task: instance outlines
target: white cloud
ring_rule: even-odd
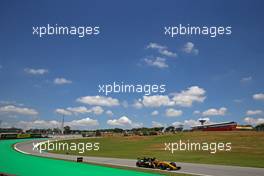
[[[251,117],[245,117],[244,120],[245,122],[252,125],[256,125],[264,123],[264,118],[259,118],[255,119]]]
[[[34,121],[20,121],[16,124],[16,128],[17,127],[24,129],[32,129],[37,128],[39,129],[44,128],[48,129],[46,128],[55,128],[60,127],[61,123],[57,121],[53,120],[49,121],[41,120],[36,120]]]
[[[169,117],[177,117],[182,115],[184,113],[180,110],[176,110],[172,108],[168,108],[170,109],[166,109],[166,116]]]
[[[186,120],[182,121],[184,122],[176,122],[172,123],[172,126],[177,127],[180,125],[183,125],[188,128],[191,127],[199,125],[200,125],[202,124],[198,121],[201,119],[196,120],[190,119]],[[205,124],[210,124],[212,123],[209,118],[201,118],[205,120],[206,120]]]
[[[179,93],[173,93],[171,98],[167,95],[157,95],[147,96],[143,96],[143,100],[139,99],[134,101],[133,105],[132,106],[139,109],[143,107],[143,106],[148,107],[153,107],[168,106],[172,106],[176,105],[186,107],[190,107],[195,102],[203,102],[205,99],[205,90],[197,86],[193,86],[191,87],[190,87],[186,90],[184,90]]]
[[[69,111],[61,108],[59,108],[55,110],[55,113],[62,115],[69,116],[67,115],[71,115],[73,114]]]
[[[145,107],[154,107],[167,106],[171,106],[175,104],[171,101],[170,102],[170,98],[168,96],[164,95],[154,95],[152,96],[143,96],[143,100],[142,102]]]
[[[41,69],[26,68],[24,70],[27,74],[38,75],[42,75],[48,73],[48,70],[46,69],[41,68]]]
[[[16,102],[17,101],[0,101],[0,106],[3,105],[9,105],[20,106],[24,106],[24,104]]]
[[[97,120],[92,119],[88,117],[83,119],[78,120],[74,120],[69,122],[65,122],[65,126],[67,125],[73,128],[85,127],[98,126],[99,124]]]
[[[203,116],[224,116],[226,114],[227,110],[227,108],[223,107],[222,107],[219,109],[212,108],[207,110],[202,113]]]
[[[132,121],[127,117],[125,116],[123,116],[118,119],[108,120],[107,123],[108,125],[115,126],[131,126],[132,125]]]
[[[149,43],[147,47],[147,49],[151,48],[149,49],[155,49],[162,50],[168,48],[165,46],[163,46],[159,44],[155,43]]]
[[[195,48],[193,43],[192,42],[188,42],[184,45],[183,50],[184,52],[188,54],[192,54],[197,55],[199,52],[199,50]]]
[[[93,107],[89,109],[87,109],[87,108],[83,106],[78,106],[80,107],[69,107],[65,109],[63,109],[59,108],[54,111],[57,113],[63,115],[73,115],[73,114],[75,115],[89,113],[93,113],[97,115],[99,115],[103,113],[104,111],[102,107],[98,106]]]
[[[143,127],[143,123],[133,122],[131,125],[132,128],[139,128]]]
[[[261,110],[248,110],[246,113],[246,115],[258,115],[263,114],[263,111]]]
[[[82,106],[78,106],[80,107],[70,107],[66,108],[65,112],[66,111],[70,112],[74,114],[75,114],[75,115],[88,113],[89,111],[86,107]]]
[[[177,55],[176,53],[168,50],[167,47],[168,46],[163,46],[159,44],[155,43],[149,43],[149,46],[148,44],[147,49],[157,49],[160,54],[168,57],[176,57]]]
[[[99,106],[94,106],[96,107],[92,107],[89,111],[97,115],[99,115],[103,113],[104,112],[103,108]]]
[[[136,99],[132,105],[133,107],[137,109],[141,109],[143,107],[142,100],[140,99],[137,100]]]
[[[166,125],[167,124],[163,124],[159,122],[153,121],[152,122],[152,127],[165,127]]]
[[[182,122],[173,122],[172,125],[174,127],[178,127],[184,125]]]
[[[73,82],[70,80],[65,79],[67,78],[55,78],[53,82],[54,84],[59,85],[67,84],[71,84]]]
[[[241,78],[240,82],[244,83],[252,81],[253,78],[250,76],[249,77],[245,77]]]
[[[111,110],[107,110],[106,113],[108,116],[113,116],[114,115],[112,111]]]
[[[159,113],[159,111],[155,110],[150,114],[153,116],[157,116]]]
[[[206,97],[205,98],[205,93],[206,91],[204,89],[197,86],[194,86],[190,87],[186,90],[184,90],[179,93],[174,93],[173,95],[175,96],[171,99],[175,102],[175,104],[179,106],[188,107],[192,106],[193,102],[200,102],[200,103],[204,101]]]
[[[77,103],[78,102],[91,105],[106,106],[118,106],[120,104],[118,99],[112,98],[112,97],[96,96],[84,96],[86,97],[81,97],[77,99]]]
[[[196,110],[192,113],[195,115],[197,115],[201,113],[199,110]]]
[[[13,105],[8,105],[0,107],[0,113],[8,113],[13,114],[26,115],[30,115],[35,116],[33,115],[38,115],[38,112],[34,109],[29,108],[25,107],[21,107]]]
[[[197,126],[195,125],[200,125],[200,122],[196,120],[190,119],[189,120],[185,120],[183,124],[188,127]]]
[[[54,120],[49,121],[43,120],[36,120],[34,121],[19,121],[16,125],[16,127],[22,128],[24,129],[37,128],[41,129],[39,128],[60,128],[61,126],[61,122]],[[99,125],[98,121],[90,118],[86,118],[78,120],[75,120],[67,122],[64,123],[65,126],[69,126],[72,128],[88,127],[97,126]]]
[[[138,128],[143,126],[143,123],[134,122],[131,120],[126,116],[123,116],[118,119],[107,120],[107,124],[111,126],[115,126],[126,127]]]
[[[157,57],[152,59],[150,58],[145,58],[144,61],[148,66],[151,66],[156,67],[161,69],[169,67],[168,66],[167,62],[166,64],[166,60],[165,58]]]
[[[170,57],[176,57],[177,55],[177,54],[166,49],[162,50],[160,50],[159,53],[165,56]]]
[[[264,93],[257,93],[259,94],[254,94],[253,97],[253,99],[258,100],[264,100]]]
[[[1,124],[1,128],[10,128],[16,126],[14,125],[6,122],[2,122]]]

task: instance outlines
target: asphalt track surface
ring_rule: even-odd
[[[243,167],[233,166],[214,165],[208,164],[199,164],[185,163],[177,162],[178,165],[182,167],[182,169],[178,171],[173,171],[174,172],[190,174],[194,175],[209,176],[264,176],[264,168]],[[26,154],[28,154],[53,158],[68,160],[76,161],[76,158],[79,156],[69,155],[55,154],[43,152],[44,153],[39,153],[39,151],[33,151],[33,146],[32,141],[27,141],[22,143],[18,143],[15,147],[18,151],[23,152]],[[85,162],[101,164],[110,165],[122,166],[136,168],[135,164],[136,160],[130,159],[107,158],[99,157],[83,157],[84,161]]]
[[[84,163],[71,162],[67,161],[34,156],[25,154],[14,150],[13,146],[15,143],[24,141],[27,145],[29,140],[0,140],[0,173],[6,173],[19,176],[111,176],[109,175],[118,176],[154,176],[154,174],[142,173],[144,172],[131,171],[122,169],[118,169],[101,166]],[[32,144],[32,138],[30,142]]]

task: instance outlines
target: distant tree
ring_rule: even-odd
[[[183,125],[179,125],[179,126],[175,128],[175,131],[179,132],[183,131]]]
[[[116,128],[112,130],[114,131],[112,132],[117,133],[121,133],[125,130],[118,128]]]
[[[58,128],[53,128],[52,132],[53,130],[53,133],[57,134],[62,132],[61,131],[59,128]]]
[[[161,131],[165,128],[163,127],[155,127],[151,129],[154,131]]]
[[[256,131],[264,131],[264,123],[257,125],[255,128]]]
[[[165,131],[168,132],[174,132],[175,131],[175,127],[174,126],[170,126],[166,128]]]
[[[96,136],[101,136],[101,132],[98,130],[96,130],[95,135]]]
[[[145,130],[144,129],[142,133],[144,137],[145,136],[148,136],[149,134],[149,132]]]
[[[158,132],[156,131],[151,131],[150,130],[149,135],[158,135]]]
[[[71,129],[70,126],[65,126],[64,129],[64,134],[70,134],[71,133]]]

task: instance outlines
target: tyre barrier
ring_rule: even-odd
[[[5,173],[0,172],[0,176],[16,176],[14,175],[13,175]]]
[[[83,157],[77,157],[77,162],[83,162]]]
[[[40,138],[43,136],[40,134],[26,134],[10,133],[4,133],[0,134],[0,139],[17,139],[32,138]]]

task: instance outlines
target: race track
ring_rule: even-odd
[[[178,171],[174,171],[174,172],[190,174],[194,175],[211,176],[263,176],[264,174],[264,168],[241,167],[235,166],[212,165],[210,164],[201,164],[183,163],[177,162],[180,167],[181,165],[182,169]],[[27,141],[22,143],[19,143],[14,147],[18,150],[25,153],[40,156],[62,159],[75,161],[77,157],[78,156],[70,155],[55,154],[43,152],[45,153],[39,153],[38,151],[34,151],[32,150],[33,144],[32,146],[32,141]],[[135,164],[136,160],[130,159],[107,158],[99,157],[84,157],[84,162],[103,164],[130,167],[136,168]]]
[[[109,175],[122,176],[154,176],[154,174],[151,174],[140,172],[112,168],[100,166],[84,163],[79,163],[60,160],[51,159],[49,158],[39,157],[18,152],[13,149],[13,145],[18,142],[26,142],[23,144],[28,144],[32,143],[32,139],[30,140],[23,140],[0,140],[0,173],[6,173],[19,176],[105,176]]]

